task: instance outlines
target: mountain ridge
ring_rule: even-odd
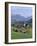
[[[18,22],[18,21],[26,23],[32,23],[32,16],[31,16],[27,18],[23,17],[25,16],[17,15],[12,15],[11,18],[11,23],[14,23],[15,21]]]

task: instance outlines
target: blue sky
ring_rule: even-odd
[[[32,16],[32,7],[23,7],[15,6],[11,6],[11,15],[15,15],[18,14],[25,17],[26,18]]]

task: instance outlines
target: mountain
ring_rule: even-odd
[[[20,15],[13,15],[12,17],[11,15],[11,20],[21,21],[25,21],[25,17]]]
[[[29,24],[32,23],[32,18],[30,19],[23,23]]]
[[[32,23],[32,16],[31,16],[27,18],[26,19],[26,23]]]
[[[11,23],[20,22],[28,23],[32,23],[32,16],[31,16],[27,18],[23,17],[25,16],[17,15],[12,15],[11,18]]]

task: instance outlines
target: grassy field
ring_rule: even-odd
[[[11,31],[11,39],[27,39],[32,38],[32,33],[31,28],[26,30],[28,30],[28,31],[24,33],[23,32],[19,32]]]

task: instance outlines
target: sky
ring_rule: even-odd
[[[32,16],[32,7],[23,7],[15,6],[11,6],[11,15],[17,15],[18,14],[25,17],[26,18]]]

